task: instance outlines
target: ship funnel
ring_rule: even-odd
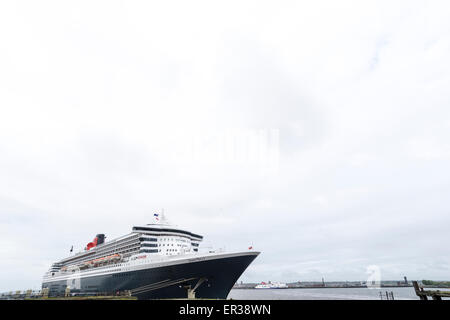
[[[96,235],[97,241],[97,245],[103,244],[105,241],[105,234],[98,234]]]

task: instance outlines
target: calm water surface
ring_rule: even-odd
[[[331,288],[277,289],[232,289],[227,299],[254,300],[331,300],[380,300],[380,292],[383,292],[383,299],[386,300],[385,291],[394,292],[394,300],[418,300],[414,290],[412,287],[401,288],[383,288],[379,289],[359,288]],[[443,291],[447,289],[439,289]]]

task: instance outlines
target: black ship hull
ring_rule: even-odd
[[[228,256],[220,256],[197,261],[192,259],[177,264],[138,270],[133,270],[116,273],[85,277],[81,274],[78,279],[50,280],[43,283],[42,288],[49,288],[49,296],[63,296],[68,286],[72,288],[77,287],[79,288],[70,290],[70,294],[83,294],[87,295],[106,294],[114,294],[128,291],[139,299],[188,298],[188,291],[195,292],[195,298],[226,299],[233,286],[242,274],[259,253],[254,252]],[[70,286],[77,281],[77,286]]]

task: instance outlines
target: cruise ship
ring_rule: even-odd
[[[49,296],[78,295],[113,295],[126,293],[141,299],[199,298],[226,299],[231,289],[243,272],[260,253],[252,249],[236,252],[227,252],[220,250],[199,250],[203,236],[179,228],[169,223],[163,214],[154,214],[152,224],[133,226],[130,234],[105,242],[105,234],[98,234],[82,251],[54,263],[44,275],[42,289],[47,291]]]

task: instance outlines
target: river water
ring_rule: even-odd
[[[383,300],[386,300],[386,291],[393,292],[394,298],[396,300],[418,300],[419,298],[415,293],[414,288],[410,287],[401,287],[397,288],[383,288],[379,289],[359,288],[312,288],[290,289],[232,289],[227,299],[246,300],[381,300],[380,296],[380,292],[382,292]],[[449,289],[439,289],[445,291]]]

